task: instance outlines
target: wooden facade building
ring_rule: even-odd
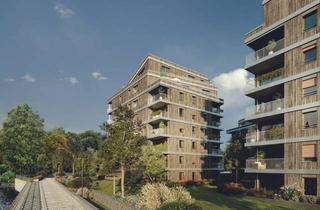
[[[119,105],[123,105],[127,106],[135,112],[135,118],[142,121],[145,126],[143,133],[154,145],[159,144],[165,144],[166,149],[163,153],[167,156],[167,179],[175,182],[196,181],[215,178],[222,168],[221,163],[220,138],[222,111],[220,107],[223,103],[222,99],[218,98],[217,88],[213,86],[207,76],[153,55],[148,55],[143,61],[129,81],[121,90],[108,99],[108,122],[112,124],[112,113]]]
[[[302,190],[305,195],[315,195],[320,196],[320,75],[320,14],[320,0],[263,0],[264,23],[246,34],[245,42],[254,52],[246,57],[246,70],[255,75],[255,82],[246,94],[255,100],[255,104],[245,118],[257,126],[247,133],[246,146],[256,148],[255,153],[246,161],[246,172],[257,174],[256,186],[266,188],[277,188],[283,185],[288,186],[293,186]]]

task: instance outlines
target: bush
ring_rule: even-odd
[[[170,188],[165,185],[161,183],[156,183],[152,184],[148,183],[142,187],[139,197],[138,206],[139,208],[144,209],[153,210],[158,208],[164,204],[178,201],[180,202],[184,202],[188,204],[190,204],[194,203],[194,201],[191,196],[189,192],[184,188],[180,186],[178,187]]]
[[[299,201],[305,203],[315,204],[317,203],[317,199],[319,199],[315,196],[305,195],[304,196],[300,196]]]
[[[15,173],[11,171],[7,171],[3,173],[0,178],[0,181],[6,183],[14,183],[15,175]]]
[[[272,191],[266,191],[265,194],[266,198],[273,199],[275,198],[275,193]]]
[[[219,192],[226,195],[244,195],[248,192],[247,191],[243,186],[241,183],[236,183],[232,182],[230,183],[225,183],[221,185],[218,186],[218,192]]]
[[[65,179],[65,184],[67,187],[74,188],[81,188],[82,186],[82,178],[80,177],[78,177],[68,176],[66,180]],[[83,177],[83,183],[83,187],[90,187],[91,185],[91,179],[88,177]]]
[[[0,164],[0,175],[4,173],[5,173],[5,172],[10,170],[9,166],[5,164]]]
[[[293,186],[283,186],[285,187],[281,187],[279,192],[278,195],[281,199],[289,201],[299,201],[299,199],[301,195],[301,191],[297,189]]]
[[[177,201],[175,202],[173,202],[167,203],[163,205],[159,208],[157,209],[160,210],[200,210],[203,208],[199,206],[198,206],[195,204],[189,204],[185,202]]]

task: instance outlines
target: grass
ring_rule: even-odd
[[[202,186],[204,187],[198,187],[190,188],[189,190],[192,196],[192,197],[196,199],[196,203],[203,208],[203,210],[237,210],[297,210],[313,210],[320,209],[320,206],[316,205],[311,205],[303,204],[299,203],[289,202],[278,200],[265,199],[248,196],[229,196],[223,195],[217,192],[216,188]]]
[[[113,181],[111,180],[100,180],[102,181],[97,181],[98,183],[97,190],[98,190],[108,195],[112,196],[113,194]],[[116,184],[116,193],[120,191],[119,187]]]

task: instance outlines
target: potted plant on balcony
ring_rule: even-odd
[[[265,152],[263,151],[258,151],[257,154],[257,159],[255,163],[258,170],[261,170],[266,169],[266,164],[261,161],[265,159]]]
[[[163,132],[166,127],[167,127],[165,123],[162,121],[159,123],[159,126],[160,132]]]
[[[151,114],[152,119],[153,118],[159,116],[161,114],[160,110],[155,110],[157,111],[153,111]]]
[[[161,100],[165,99],[166,95],[166,91],[165,91],[164,87],[160,87],[159,90],[159,99]]]
[[[268,43],[267,47],[266,48],[268,51],[268,55],[270,55],[274,53],[274,51],[273,51],[277,45],[277,42],[274,40],[270,40]]]

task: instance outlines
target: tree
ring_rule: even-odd
[[[249,154],[249,150],[245,147],[244,146],[245,142],[245,138],[243,135],[239,134],[235,134],[231,139],[229,145],[227,146],[224,158],[224,165],[225,169],[231,171],[231,170],[235,170],[236,176],[236,182],[238,182],[238,174],[239,168],[245,168],[246,157],[247,158]]]
[[[98,150],[100,147],[102,143],[102,138],[100,133],[99,132],[91,131],[93,130],[89,130],[84,132],[78,135],[81,142],[81,144],[84,150],[86,150],[90,149],[90,148],[94,150]]]
[[[148,177],[151,182],[159,181],[164,179],[166,171],[166,159],[163,153],[162,153],[165,149],[165,144],[154,145],[149,141],[147,145],[143,146],[142,150],[142,154],[139,159],[140,164],[144,170],[143,171],[144,175]]]
[[[44,152],[43,141],[45,137],[44,124],[44,120],[36,113],[32,109],[29,105],[25,104],[20,104],[11,110],[8,115],[3,124],[3,127],[0,133],[0,150],[2,154],[3,161],[7,164],[12,168],[14,172],[24,174],[34,174],[42,169],[42,167],[44,164]]]
[[[121,106],[114,112],[114,122],[106,127],[108,138],[102,149],[102,153],[105,160],[113,167],[120,168],[121,174],[121,194],[124,198],[124,190],[125,174],[126,170],[130,169],[138,160],[141,155],[141,148],[146,142],[146,138],[141,135],[142,127],[141,122],[134,121],[134,113],[126,107]]]

